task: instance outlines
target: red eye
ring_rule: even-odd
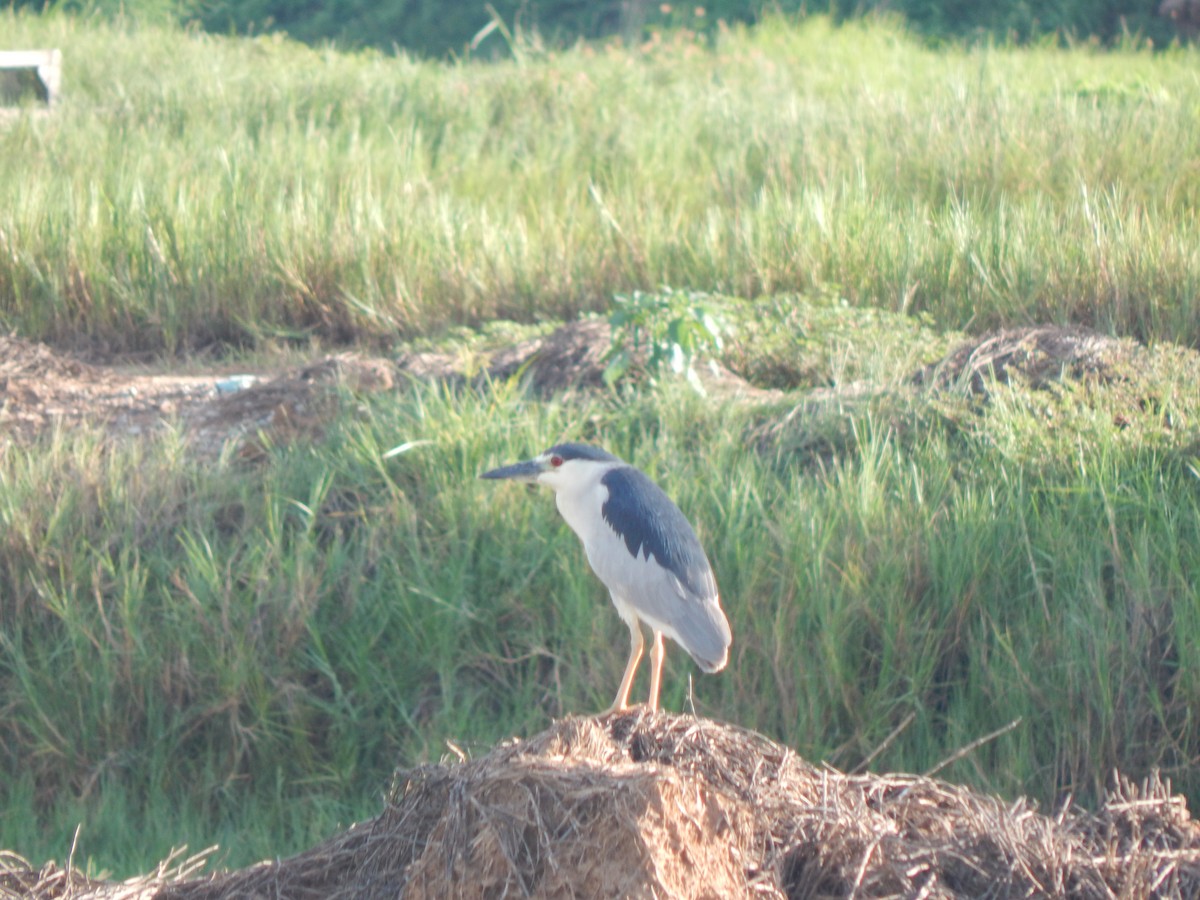
[[[556,455],[551,457],[550,462],[551,466],[555,468],[560,467],[563,463],[563,459],[559,456]]]

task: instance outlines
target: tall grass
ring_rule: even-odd
[[[1080,321],[1122,333],[1192,342],[1200,337],[1195,297],[1200,286],[1199,180],[1180,150],[1200,143],[1195,53],[1020,48],[925,49],[889,25],[769,22],[752,31],[724,32],[711,45],[680,38],[634,48],[583,46],[559,53],[523,46],[514,61],[437,63],[307,48],[277,38],[241,39],[4,11],[0,23],[7,44],[63,47],[66,99],[54,117],[23,120],[0,133],[0,322],[30,337],[93,347],[170,353],[211,344],[253,345],[265,339],[348,341],[411,335],[500,316],[527,320],[605,307],[614,291],[672,285],[751,296],[834,286],[856,305],[929,313],[946,328],[977,328],[1028,320]]]
[[[124,872],[144,867],[175,844],[223,843],[228,865],[286,853],[375,810],[392,767],[535,732],[553,717],[607,706],[625,659],[624,629],[547,494],[477,481],[478,472],[568,437],[600,441],[660,479],[697,524],[718,573],[736,639],[728,671],[701,677],[679,651],[669,653],[663,703],[755,727],[813,757],[852,769],[904,726],[871,767],[924,772],[970,741],[1020,718],[1020,726],[942,773],[959,781],[1052,804],[1066,792],[1093,801],[1114,768],[1136,776],[1159,766],[1196,800],[1198,674],[1200,523],[1194,443],[1163,423],[1164,406],[1126,409],[1127,427],[1117,432],[1102,402],[1004,391],[982,412],[942,398],[890,393],[810,409],[799,429],[829,436],[818,452],[782,439],[771,452],[749,451],[760,422],[774,413],[710,404],[685,388],[566,404],[534,402],[512,384],[470,392],[418,386],[356,407],[320,443],[278,449],[257,467],[225,459],[215,472],[191,462],[172,434],[146,446],[102,449],[93,438],[62,435],[40,447],[7,446],[0,456],[0,703],[0,843],[34,857],[65,856],[75,824],[83,823],[78,861]],[[1200,409],[1200,387],[1170,375],[1169,415]],[[384,462],[388,446],[430,440]]]

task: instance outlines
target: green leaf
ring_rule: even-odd
[[[602,373],[602,377],[606,385],[611,388],[627,373],[631,366],[632,360],[629,354],[624,350],[620,350],[613,357]]]

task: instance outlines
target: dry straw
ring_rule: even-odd
[[[1100,898],[1187,897],[1200,895],[1200,828],[1190,819],[1185,803],[1155,776],[1138,786],[1120,778],[1099,811],[1091,814],[1066,807],[1053,817],[1038,813],[1025,799],[1010,803],[924,776],[846,774],[811,764],[757,733],[695,717],[633,711],[604,717],[565,719],[528,741],[511,740],[480,758],[398,772],[383,813],[295,857],[201,878],[192,877],[201,857],[163,864],[155,874],[123,884],[96,882],[49,865],[36,872],[14,856],[0,860],[0,896],[121,898],[144,897],[215,900],[219,898],[530,897],[908,897],[935,898],[1027,897]]]

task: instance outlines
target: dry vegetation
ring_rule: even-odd
[[[696,717],[638,710],[600,717],[563,719],[528,741],[510,740],[480,758],[399,771],[382,813],[292,858],[195,878],[195,864],[166,863],[155,874],[117,885],[49,865],[37,871],[10,857],[0,875],[0,895],[45,898],[154,897],[175,900],[223,900],[227,898],[516,897],[1062,897],[1078,898],[1187,897],[1200,892],[1200,829],[1168,785],[1154,778],[1138,786],[1119,779],[1101,808],[1093,814],[1066,806],[1050,817],[1022,799],[1011,803],[927,777],[907,775],[851,775],[811,764],[755,732]]]

